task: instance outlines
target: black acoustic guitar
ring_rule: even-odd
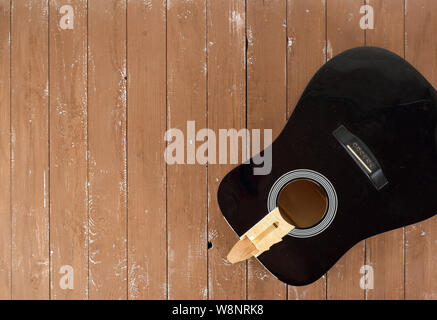
[[[291,226],[276,244],[253,253],[266,268],[279,279],[291,285],[306,285],[316,280],[329,270],[343,254],[358,242],[373,235],[421,221],[433,216],[437,211],[437,93],[428,81],[412,66],[394,53],[375,47],[360,47],[343,52],[326,63],[314,76],[304,91],[290,119],[276,140],[270,146],[272,154],[272,171],[266,175],[255,175],[254,170],[257,166],[251,158],[250,163],[239,165],[224,177],[218,191],[218,202],[225,219],[246,244],[240,245],[254,248],[283,224],[281,217]],[[271,212],[271,221],[264,219]]]

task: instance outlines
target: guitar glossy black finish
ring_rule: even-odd
[[[310,238],[298,238],[287,235],[283,240],[257,258],[276,277],[290,285],[306,285],[316,280],[329,270],[343,254],[358,242],[373,235],[421,221],[433,216],[437,211],[437,96],[433,87],[409,63],[393,53],[376,47],[361,47],[346,51],[330,60],[320,69],[309,83],[285,128],[271,146],[273,155],[272,170],[269,175],[253,175],[254,164],[242,164],[227,174],[221,183],[218,192],[218,203],[225,218],[239,236],[243,234],[268,213],[267,200],[270,189],[277,179],[286,173],[296,169],[310,169],[323,174],[334,186],[338,199],[338,207],[335,218],[326,230]],[[342,125],[364,142],[377,160],[388,183],[378,190],[332,133]]]

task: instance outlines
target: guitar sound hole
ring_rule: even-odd
[[[279,194],[277,205],[283,218],[297,228],[304,229],[312,227],[318,224],[322,220],[326,213],[328,208],[328,199],[325,190],[317,183],[312,180],[306,179],[297,179],[292,181],[283,187]]]

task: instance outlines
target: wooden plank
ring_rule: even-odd
[[[245,0],[223,0],[221,1],[208,1],[208,31],[208,128],[212,129],[216,134],[222,129],[234,128],[238,131],[246,126],[245,105],[246,84],[245,79],[246,75],[245,58],[246,39],[245,34]],[[229,164],[209,164],[208,169],[208,219],[208,240],[210,244],[208,252],[209,288],[209,299],[246,299],[246,263],[232,264],[227,262],[226,255],[238,238],[223,218],[216,200],[217,190],[221,180],[235,165]]]
[[[48,1],[12,1],[12,13],[11,52],[12,60],[11,83],[11,126],[12,186],[12,296],[15,299],[49,299],[49,176],[48,101],[49,97],[48,66]]]
[[[437,299],[437,249],[436,245],[437,241],[437,216],[423,222],[405,228],[405,299]],[[406,40],[405,53],[406,59],[416,67],[436,89],[437,85],[437,62],[435,52],[437,41],[435,35],[437,31],[437,21],[436,17],[437,7],[437,2],[430,0],[417,0],[413,1],[406,1],[405,32]]]
[[[326,5],[325,1],[315,0],[288,0],[287,13],[287,43],[288,71],[287,75],[288,91],[288,100],[287,105],[288,117],[292,116],[292,113],[304,89],[314,74],[323,64],[326,60]],[[294,286],[288,286],[288,298],[294,300],[309,299],[326,299],[326,276],[325,276],[311,285],[298,287]]]
[[[168,298],[173,299],[207,299],[207,237],[206,233],[207,223],[206,181],[207,177],[206,165],[194,163],[193,158],[196,142],[194,137],[187,135],[187,121],[195,121],[196,129],[204,128],[206,124],[206,7],[205,1],[194,1],[172,0],[167,3],[167,61],[168,129],[176,128],[182,131],[186,140],[184,144],[184,149],[190,149],[186,153],[185,164],[167,164],[168,251]]]
[[[286,99],[287,92],[286,81],[286,1],[278,0],[265,1],[261,0],[247,1],[247,36],[248,40],[247,63],[247,129],[272,129],[274,140],[285,125],[287,104]],[[248,260],[248,299],[286,299],[286,285],[271,275],[255,258]]]
[[[128,44],[128,99],[129,103],[128,114],[128,139],[129,143],[128,158],[128,173],[129,189],[128,206],[129,210],[128,221],[128,273],[129,299],[165,299],[167,295],[166,274],[167,253],[166,228],[166,167],[163,157],[166,144],[163,138],[166,128],[166,5],[165,1],[156,0],[145,2],[138,0],[128,2],[127,34]]]
[[[288,60],[288,116],[290,117],[304,89],[314,74],[326,61],[326,5],[325,1],[315,0],[288,0],[288,11],[287,15],[288,25],[287,30],[288,46],[287,44]]]
[[[404,295],[404,236],[403,227],[396,230],[379,235],[366,240],[366,264],[373,267],[374,283],[373,289],[366,289],[366,299],[403,299]],[[366,45],[382,47],[392,51],[402,56],[404,55],[404,0],[369,0],[367,3],[374,9],[374,29],[366,29]]]
[[[10,155],[10,87],[10,0],[0,0],[0,55],[2,58],[0,62],[0,159],[0,183],[2,186],[2,191],[0,194],[0,299],[4,300],[11,299],[11,205],[10,198],[11,194],[10,185],[10,172],[11,168]]]
[[[360,7],[365,3],[361,0],[329,0],[327,3],[327,47],[326,51],[328,60],[329,59],[347,49],[359,46],[364,44],[364,32],[360,27],[359,21],[361,17],[360,12]],[[365,243],[362,241],[349,250],[335,265],[328,273],[327,278],[327,295],[328,299],[364,299],[364,291],[360,286],[360,269],[365,260]]]
[[[88,103],[89,179],[89,299],[127,299],[127,275],[126,192],[127,173],[126,168],[126,6],[125,0],[92,0],[87,3],[89,7],[88,30],[88,82]]]
[[[50,148],[50,207],[51,299],[86,299],[88,295],[88,245],[87,170],[87,9],[85,0],[50,0],[50,7]],[[62,28],[60,20],[67,12],[60,13],[60,9],[65,5],[70,5],[74,15],[73,22],[69,22],[73,29],[66,29],[63,21]],[[72,273],[74,279],[67,280]]]

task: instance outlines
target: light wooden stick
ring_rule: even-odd
[[[257,257],[262,253],[270,249],[271,246],[281,241],[283,237],[295,227],[283,218],[278,208],[275,208],[244,234],[240,238],[240,239],[232,248],[227,257],[229,262],[234,263],[245,260],[253,256]]]

